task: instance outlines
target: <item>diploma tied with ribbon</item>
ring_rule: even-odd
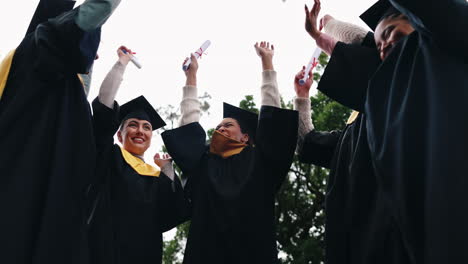
[[[211,44],[211,42],[210,40],[206,40],[197,51],[195,51],[194,55],[196,59],[199,59],[204,53]],[[187,61],[184,63],[183,68],[184,71],[187,71],[191,63],[191,58],[189,57]]]
[[[299,80],[299,84],[302,85],[304,85],[309,77],[309,73],[318,65],[319,61],[318,59],[322,51],[319,47],[317,47],[314,52],[312,57],[307,66],[305,70],[305,74],[303,79]]]
[[[134,65],[139,69],[143,68],[142,67],[141,63],[138,60],[133,54],[130,54],[131,60]],[[121,49],[123,53],[127,54],[128,53],[125,49]]]

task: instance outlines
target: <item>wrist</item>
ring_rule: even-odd
[[[272,58],[272,56],[264,56],[266,57],[262,57],[262,67],[264,71],[267,70],[274,70]]]
[[[194,75],[188,74],[186,79],[186,83],[187,87],[188,85],[192,86],[196,86],[197,82],[197,80],[196,75]]]
[[[301,98],[309,98],[310,96],[309,97],[309,92],[300,92],[296,94],[296,97]]]
[[[316,40],[320,37],[321,33],[321,32],[317,30],[318,31],[312,31],[310,34],[313,39]]]
[[[121,65],[126,66],[128,65],[129,61],[127,60],[120,59],[117,61],[119,61]]]

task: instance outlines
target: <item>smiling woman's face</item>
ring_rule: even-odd
[[[124,122],[123,126],[118,132],[118,139],[122,144],[124,149],[133,154],[138,155],[143,155],[146,150],[148,149],[151,144],[152,132],[152,127],[149,121],[144,120],[140,120],[135,118],[130,118]]]
[[[402,15],[395,16],[391,16],[382,20],[377,26],[374,34],[376,45],[380,55],[380,57],[383,61],[386,58],[396,43],[406,36],[412,33],[414,29],[411,25],[406,17]]]

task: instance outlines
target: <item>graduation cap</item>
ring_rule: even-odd
[[[258,115],[254,113],[234,106],[224,102],[223,107],[223,117],[226,118],[232,118],[236,120],[239,124],[243,132],[247,133],[252,138],[254,138],[256,134],[257,125],[258,121]]]
[[[393,6],[388,0],[379,0],[362,14],[360,16],[361,19],[374,31],[381,20],[389,14],[398,12],[399,11],[395,8]]]
[[[152,131],[162,127],[166,125],[166,124],[159,115],[156,111],[151,105],[145,98],[144,96],[140,96],[126,103],[120,107],[119,118],[120,122],[122,123],[131,118],[135,118],[141,120],[145,120],[150,122],[152,126]]]

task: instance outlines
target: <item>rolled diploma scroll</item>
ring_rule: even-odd
[[[141,69],[142,67],[141,63],[138,60],[132,53],[131,55],[131,59],[132,63],[138,68]],[[127,51],[123,49],[122,50],[126,55],[127,53]]]
[[[302,85],[304,85],[309,77],[309,72],[313,69],[315,68],[318,63],[318,59],[322,51],[318,46],[315,50],[311,59],[305,70],[305,74],[303,79],[299,80],[299,84]]]
[[[206,50],[210,45],[211,44],[210,40],[206,40],[201,46],[194,54],[197,60],[198,59],[201,57],[201,56]],[[191,58],[189,57],[187,61],[184,63],[183,68],[184,71],[188,70],[189,67],[191,63]]]

